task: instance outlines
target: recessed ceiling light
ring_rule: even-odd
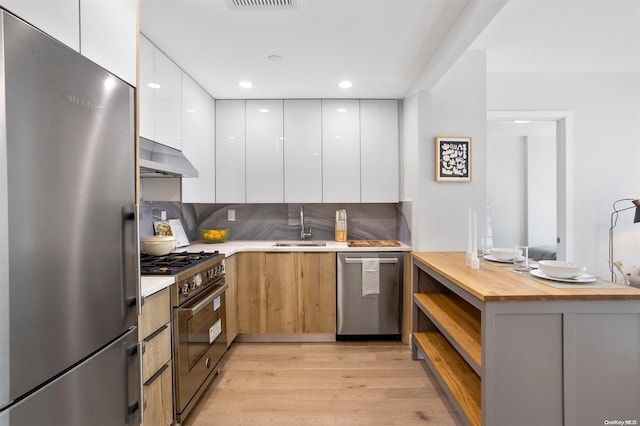
[[[239,84],[240,87],[248,89],[248,88],[252,88],[253,84],[249,81],[240,81]]]
[[[347,111],[347,109],[345,108],[340,108],[336,110],[338,111],[337,112],[343,113]]]
[[[514,120],[513,123],[516,124],[524,124],[531,123],[531,120]]]
[[[194,109],[187,109],[186,112],[193,113],[197,111]]]
[[[349,81],[345,81],[347,80],[343,81],[342,81],[338,84],[340,88],[347,89],[352,87],[352,83]]]
[[[277,62],[282,60],[282,57],[280,55],[272,54],[274,55],[270,55],[266,58],[270,61]]]
[[[262,109],[257,110],[262,113],[266,113],[270,111],[269,110],[264,108],[260,108]]]
[[[153,83],[148,83],[148,87],[155,89],[157,89],[161,88],[161,85],[157,83],[155,83],[151,82]]]

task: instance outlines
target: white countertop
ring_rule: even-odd
[[[389,251],[411,251],[411,247],[401,243],[400,247],[348,247],[347,242],[326,241],[326,246],[298,246],[274,247],[275,243],[282,240],[261,240],[259,241],[251,240],[245,241],[230,241],[223,243],[208,244],[197,241],[193,242],[190,246],[179,248],[175,251],[181,251],[196,252],[203,251],[207,252],[216,250],[228,257],[238,252],[335,252],[364,251],[368,252]]]
[[[175,278],[172,276],[167,276],[160,275],[156,276],[141,276],[141,293],[142,297],[146,297],[151,295],[171,285],[175,282]]]
[[[325,246],[300,246],[274,247],[275,242],[283,240],[257,240],[237,241],[233,240],[228,242],[211,244],[198,241],[192,242],[189,246],[177,248],[175,252],[201,252],[199,251],[209,252],[218,251],[228,257],[239,252],[355,252],[373,252],[412,251],[411,247],[401,243],[399,247],[348,247],[347,242],[339,242],[327,240]],[[146,297],[169,286],[175,282],[174,276],[141,276],[141,288],[142,296]]]

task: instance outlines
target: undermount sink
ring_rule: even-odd
[[[273,247],[321,247],[326,246],[326,241],[313,241],[291,240],[285,241],[278,241],[274,243]]]

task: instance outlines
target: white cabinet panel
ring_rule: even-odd
[[[284,201],[283,188],[284,183],[283,174],[283,100],[246,100],[246,198],[248,203],[280,203]]]
[[[1,0],[1,5],[11,12],[39,29],[77,51],[80,49],[80,5],[78,0]]]
[[[155,48],[151,42],[145,37],[140,34],[140,69],[139,96],[139,120],[140,118],[139,128],[140,136],[151,140],[155,140],[155,94],[156,90],[150,86],[156,84],[154,73],[154,62]]]
[[[80,34],[82,54],[132,85],[136,86],[136,42],[138,33],[137,22],[137,0],[81,0],[80,10],[81,16]]]
[[[202,158],[202,169],[199,169],[200,177],[202,182],[201,203],[216,203],[215,167],[216,163],[215,154],[215,99],[207,94],[203,107],[204,111],[203,115],[204,121],[202,129],[203,135]]]
[[[322,133],[323,155],[323,202],[327,203],[344,202],[360,202],[360,137],[359,100],[322,100]]]
[[[245,191],[245,100],[217,100],[215,108],[216,118],[215,130],[216,134],[216,165],[215,169],[216,181],[216,203],[242,203],[246,202]]]
[[[187,74],[182,73],[182,112],[183,122],[182,143],[182,151],[199,172],[199,177],[195,178],[191,177],[182,179],[182,202],[199,203],[215,203],[215,136],[213,123],[215,119],[214,99],[192,79]]]
[[[320,100],[284,100],[284,202],[289,203],[322,203],[322,108]]]
[[[182,134],[181,86],[181,77],[182,73],[179,67],[160,51],[156,49],[154,57],[154,74],[156,82],[159,86],[155,92],[155,140],[161,143],[179,150],[183,149],[181,140]]]
[[[399,202],[399,188],[398,139],[399,135],[398,122],[398,100],[360,100],[361,162],[361,202]]]

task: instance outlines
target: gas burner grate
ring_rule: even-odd
[[[219,251],[211,252],[202,252],[191,253],[187,252],[173,253],[162,256],[155,256],[141,253],[140,258],[140,271],[142,275],[175,275],[186,269],[205,261],[219,254]]]

